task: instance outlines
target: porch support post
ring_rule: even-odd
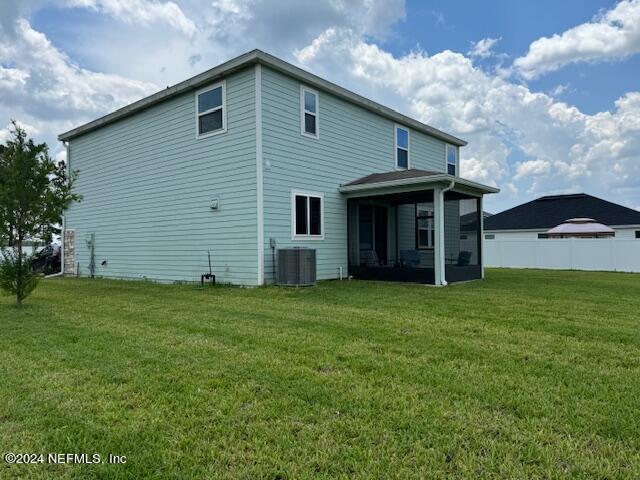
[[[446,285],[445,272],[445,255],[444,216],[444,193],[442,187],[436,187],[433,192],[434,198],[434,225],[435,229],[434,236],[434,263],[435,285]]]
[[[481,278],[484,279],[485,277],[484,262],[484,219],[483,200],[483,196],[481,195],[478,200],[479,218],[479,226],[478,255],[478,260],[480,264],[481,270]]]

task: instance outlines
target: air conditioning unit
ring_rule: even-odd
[[[315,285],[316,281],[316,250],[307,248],[288,248],[284,249],[278,249],[277,254],[277,261],[278,265],[277,272],[277,281],[278,285],[287,286],[308,286]]]

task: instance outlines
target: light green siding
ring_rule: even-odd
[[[66,216],[66,228],[75,231],[75,258],[81,275],[88,275],[90,258],[86,240],[95,234],[95,272],[96,276],[174,281],[195,281],[208,270],[207,250],[211,251],[213,269],[219,281],[247,285],[259,284],[258,232],[262,214],[265,235],[260,239],[264,249],[264,282],[271,283],[275,277],[270,239],[276,240],[276,248],[297,246],[317,249],[317,279],[338,278],[340,266],[347,275],[347,200],[338,190],[340,186],[365,175],[395,170],[395,122],[320,90],[319,95],[319,139],[301,135],[300,82],[265,65],[261,66],[261,139],[256,137],[256,68],[250,67],[226,77],[227,132],[196,140],[195,92],[185,93],[70,140],[71,167],[81,172],[75,188],[85,199],[71,207]],[[292,240],[292,194],[294,190],[324,195],[324,238],[320,240]],[[445,142],[410,129],[410,168],[446,172]],[[415,249],[413,226],[399,235],[399,248]],[[400,212],[399,224],[414,224],[413,213]],[[220,210],[211,211],[211,200],[218,198]],[[256,146],[261,146],[262,164],[256,164],[260,153]],[[262,167],[261,197],[258,170]],[[259,199],[264,203],[263,211],[258,212]],[[395,252],[395,236],[389,241]]]
[[[66,216],[66,228],[76,230],[76,259],[82,276],[89,274],[89,252],[85,240],[91,233],[95,234],[95,272],[99,277],[146,278],[163,281],[194,281],[207,271],[207,250],[211,250],[213,269],[219,281],[251,285],[257,283],[257,247],[255,85],[254,68],[249,68],[226,78],[227,132],[196,140],[194,91],[176,97],[70,141],[71,168],[81,171],[75,188],[85,199],[71,207]],[[220,211],[211,211],[210,201],[217,197],[220,202]]]
[[[319,279],[337,278],[340,265],[347,274],[347,201],[338,190],[340,185],[372,173],[395,170],[395,126],[394,122],[352,104],[323,91],[319,91],[319,140],[301,135],[300,102],[300,83],[296,80],[263,66],[262,81],[262,102],[264,171],[265,280],[270,283],[274,276],[270,238],[275,238],[278,248],[290,246],[310,247],[317,249],[317,274]],[[304,190],[323,194],[325,203],[325,234],[323,240],[292,240],[291,223],[291,190]],[[410,167],[445,173],[445,145],[442,141],[410,129]]]

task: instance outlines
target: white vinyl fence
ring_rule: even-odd
[[[640,239],[588,239],[570,238],[566,239],[502,240],[498,239],[490,240],[484,240],[484,262],[487,267],[522,268],[559,269],[613,271],[640,272]]]
[[[33,248],[30,246],[26,247],[22,247],[24,248],[22,250],[25,255],[31,255],[33,251]],[[4,258],[3,257],[1,249],[0,252],[0,259]]]

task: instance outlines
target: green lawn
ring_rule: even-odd
[[[76,279],[44,280],[22,310],[15,309],[10,297],[0,296],[0,452],[116,454],[128,457],[125,465],[8,465],[0,460],[0,478],[389,478],[640,478],[640,274],[491,270],[486,280],[444,288],[373,282],[325,282],[309,289],[172,286],[138,282]]]

